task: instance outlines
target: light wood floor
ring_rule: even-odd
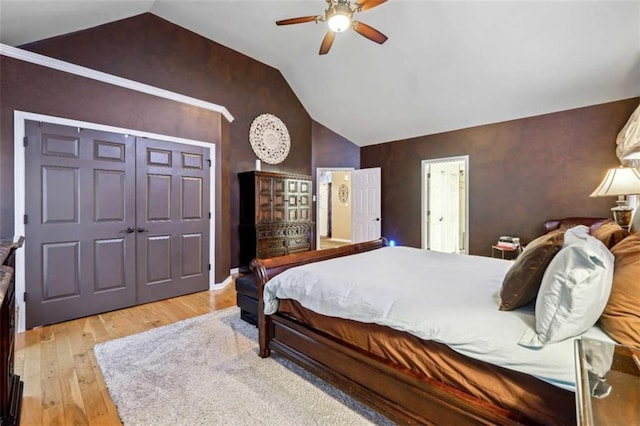
[[[235,287],[233,283],[221,290],[202,292],[57,324],[29,330],[16,336],[15,371],[24,381],[24,390],[21,425],[121,425],[118,413],[108,393],[92,349],[96,343],[122,337],[235,305]]]
[[[350,244],[350,242],[341,241],[337,241],[327,237],[321,237],[320,240],[320,248],[318,249],[325,249],[339,247]]]

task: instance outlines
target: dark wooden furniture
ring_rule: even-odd
[[[236,298],[237,305],[240,309],[240,315],[241,319],[253,325],[258,326],[258,300],[259,298],[257,292],[258,290],[256,280],[254,274],[247,274],[235,278]]]
[[[259,342],[259,356],[268,357],[273,350],[297,363],[301,366],[393,420],[403,424],[528,424],[534,422],[510,409],[480,399],[467,392],[434,379],[418,376],[411,371],[377,358],[367,351],[347,344],[286,314],[278,313],[271,315],[264,315],[263,289],[268,280],[290,268],[305,264],[377,249],[386,245],[383,239],[341,247],[270,259],[256,259],[250,264],[257,281]],[[583,224],[590,225],[603,219],[597,218],[567,218],[545,222],[545,232],[556,228]],[[549,396],[543,391],[538,394],[523,394],[522,405],[534,398],[545,403]],[[558,419],[565,418],[575,409],[573,404],[567,405],[563,403],[558,406]]]
[[[23,383],[18,375],[14,375],[14,357],[15,335],[15,278],[14,274],[15,260],[15,250],[23,245],[22,237],[15,243],[0,243],[0,349],[1,354],[0,363],[0,422],[1,426],[19,425],[22,401]]]
[[[611,423],[632,425],[640,421],[640,349],[604,342],[583,337],[575,340],[576,366],[576,406],[578,425],[583,426],[601,425]]]
[[[240,265],[246,268],[255,257],[269,258],[312,250],[313,241],[312,202],[312,176],[256,171],[239,173],[240,191],[240,215],[239,226],[240,248]]]
[[[289,358],[318,376],[390,418],[402,424],[476,424],[480,423],[497,424],[516,424],[503,409],[486,404],[482,404],[468,395],[432,380],[425,381],[334,340],[283,315],[264,315],[262,293],[265,282],[289,268],[317,261],[359,253],[384,247],[386,241],[379,240],[280,258],[262,260],[258,259],[251,263],[258,283],[259,308],[258,312],[260,357],[269,357],[271,349]]]
[[[272,350],[290,359],[314,374],[400,424],[520,424],[529,422],[520,415],[432,378],[424,377],[385,361],[364,350],[354,347],[284,314],[264,315],[263,288],[267,281],[289,268],[313,262],[379,249],[387,243],[384,239],[364,243],[270,259],[255,259],[250,266],[254,272],[258,286],[259,306],[258,312],[259,340],[259,356],[268,357]],[[566,407],[569,414],[573,410],[572,406]]]
[[[547,232],[557,229],[562,228],[570,228],[578,225],[582,225],[590,227],[595,224],[604,222],[610,219],[607,218],[593,217],[569,217],[567,218],[546,220],[543,225],[544,227],[544,231]]]

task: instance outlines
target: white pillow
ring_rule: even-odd
[[[568,245],[565,237],[565,245],[552,260],[544,274],[536,301],[535,312],[536,330],[527,329],[518,343],[523,346],[538,348],[548,343],[557,342],[581,334],[594,325],[602,313],[608,300],[612,285],[614,257],[604,244],[595,238],[580,232],[571,232]]]
[[[564,242],[563,247],[567,247],[567,246],[575,243],[584,242],[589,234],[589,227],[582,225],[578,225],[571,228],[567,229],[564,235]]]

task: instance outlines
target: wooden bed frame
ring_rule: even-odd
[[[528,422],[505,409],[483,401],[464,392],[429,378],[422,377],[383,361],[357,348],[352,347],[334,338],[281,314],[264,315],[263,289],[265,282],[289,268],[313,262],[374,250],[386,246],[386,239],[372,241],[325,250],[308,252],[264,260],[256,259],[250,264],[258,283],[259,356],[267,358],[272,350],[282,355],[394,421],[404,424],[522,424]]]

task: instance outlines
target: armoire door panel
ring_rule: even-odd
[[[273,193],[276,194],[284,194],[286,191],[286,186],[285,184],[286,180],[281,178],[273,178]]]
[[[285,189],[286,187],[285,180],[280,178],[273,178],[273,191],[271,195],[272,199],[272,223],[279,223],[287,221],[287,201]]]
[[[271,178],[261,178],[263,177],[257,179],[257,187],[256,191],[257,197],[257,207],[258,215],[257,219],[258,223],[266,224],[273,222],[273,202],[274,202],[272,193],[273,181]]]
[[[280,207],[278,208],[274,208],[273,213],[273,218],[272,223],[279,223],[286,222],[286,217],[287,217],[286,213],[286,209],[284,207]]]
[[[298,211],[298,219],[301,221],[310,221],[311,219],[310,213],[310,209],[308,208],[300,208]]]
[[[257,209],[258,215],[257,219],[258,223],[267,224],[273,222],[273,209],[271,197],[269,195],[265,195],[259,194],[257,204],[258,204]]]

